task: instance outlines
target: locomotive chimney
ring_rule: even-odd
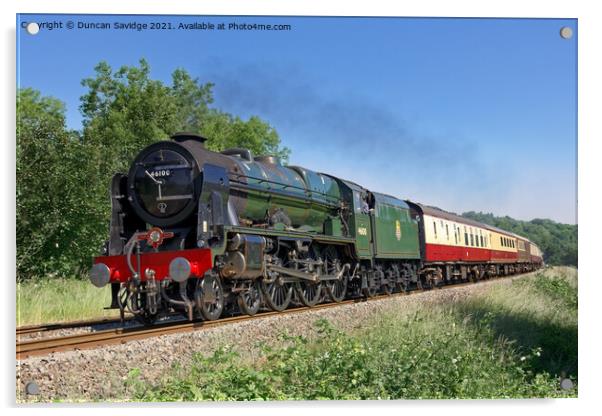
[[[193,140],[197,142],[202,146],[204,147],[204,142],[208,139],[198,134],[191,132],[175,132],[170,138],[175,141],[178,142],[182,142],[186,141]]]

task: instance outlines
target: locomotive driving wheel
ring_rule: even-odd
[[[343,273],[339,279],[326,281],[325,286],[328,297],[334,302],[339,302],[343,301],[347,293],[348,279],[347,273]],[[340,261],[337,251],[333,246],[329,246],[324,252],[324,268],[327,275],[331,275],[338,276],[341,272],[342,267]]]
[[[263,294],[266,305],[271,309],[278,312],[285,310],[287,308],[291,301],[293,293],[293,287],[292,283],[285,282],[283,277],[278,274],[274,273],[270,280],[261,280],[260,287]]]
[[[322,285],[321,281],[313,281],[302,279],[300,281],[295,283],[295,291],[300,302],[304,305],[310,307],[315,306],[320,301],[322,292]],[[304,259],[314,261],[319,257],[315,248],[311,247],[308,255],[304,256]],[[311,273],[316,271],[315,268],[305,266],[301,268],[294,267],[298,270]]]
[[[322,284],[320,281],[314,282],[307,280],[301,280],[295,284],[295,288],[299,301],[304,305],[310,307],[315,306],[320,300],[322,292]]]
[[[242,292],[238,295],[237,300],[238,305],[242,313],[252,316],[258,312],[262,302],[262,295],[258,285],[257,281],[252,281],[249,285],[248,290]]]
[[[205,320],[214,320],[218,319],[223,311],[225,298],[223,287],[220,278],[216,275],[212,273],[208,273],[198,282],[196,291],[195,292],[195,301],[197,308]]]

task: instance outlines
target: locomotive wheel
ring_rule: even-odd
[[[371,281],[373,280],[369,278],[367,280],[367,287],[363,288],[362,291],[365,297],[370,298],[375,297],[378,291],[378,287],[376,283],[376,282]]]
[[[433,288],[432,279],[432,275],[430,274],[426,274],[428,275],[423,275],[419,277],[418,284],[418,289],[421,290],[429,290]]]
[[[334,302],[339,302],[343,301],[347,293],[348,282],[347,277],[347,272],[339,280],[329,280],[324,283],[328,297]],[[341,270],[341,266],[338,254],[335,248],[330,245],[324,252],[324,268],[327,275],[333,275],[338,276]]]
[[[146,310],[139,315],[136,316],[137,320],[143,324],[144,325],[151,325],[155,323],[158,318],[158,313],[152,314]]]
[[[207,320],[217,320],[221,315],[224,308],[224,299],[225,299],[223,287],[219,278],[212,274],[207,274],[200,282],[195,293],[195,299],[196,305],[203,318]]]
[[[391,295],[396,292],[397,286],[395,282],[395,277],[393,271],[389,269],[390,270],[386,270],[383,274],[383,278],[381,288],[382,292],[387,295]]]
[[[409,289],[409,284],[407,281],[403,280],[402,281],[402,282],[397,284],[397,290],[404,293],[409,292],[410,288]]]
[[[375,287],[369,287],[362,289],[362,290],[365,297],[370,298],[375,297],[377,293],[377,288]]]
[[[391,295],[394,291],[395,288],[392,283],[386,283],[381,286],[383,293],[387,295]]]
[[[270,309],[279,312],[285,310],[289,305],[291,301],[293,292],[293,284],[283,282],[281,277],[277,277],[271,282],[267,284],[264,280],[260,284],[261,290],[263,293],[265,302]]]
[[[334,302],[342,302],[345,298],[347,291],[348,282],[347,280],[347,276],[343,276],[340,280],[334,280],[326,282],[326,292],[330,299]]]
[[[320,300],[322,292],[322,286],[321,282],[314,282],[303,280],[295,283],[295,290],[299,300],[303,305],[310,307],[315,306]]]
[[[254,281],[249,285],[249,289],[245,291],[240,293],[237,298],[237,302],[241,312],[248,315],[253,316],[258,312],[262,302],[262,295],[260,290],[256,281]]]
[[[314,282],[304,279],[300,279],[298,282],[294,283],[295,292],[300,303],[308,307],[315,306],[320,301],[322,293],[322,284],[320,281]],[[300,255],[301,259],[306,260],[315,260],[319,258],[319,249],[315,246],[311,246],[308,252]],[[297,264],[290,264],[287,266],[303,272],[310,273],[314,270],[306,266],[299,267]]]

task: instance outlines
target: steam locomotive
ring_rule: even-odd
[[[111,308],[119,308],[122,318],[127,311],[146,321],[153,321],[160,313],[179,310],[190,319],[216,320],[228,309],[251,315],[263,308],[281,312],[292,304],[313,306],[321,302],[340,302],[349,297],[372,297],[378,294],[431,288],[463,281],[472,281],[534,270],[542,266],[542,254],[537,246],[524,237],[429,206],[369,190],[353,182],[297,166],[283,166],[275,156],[254,156],[249,149],[230,149],[217,153],[205,148],[206,138],[190,133],[177,133],[168,140],[157,142],[143,149],[134,160],[128,174],[114,174],[111,186],[112,209],[109,238],[103,255],[95,258],[90,273],[91,283],[100,288],[110,285],[112,290]]]

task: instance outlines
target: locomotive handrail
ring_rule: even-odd
[[[284,187],[297,189],[303,191],[310,197],[312,193],[316,193],[326,198],[324,199],[331,199],[334,201],[338,201],[338,198],[325,193],[319,191],[301,187],[294,185],[288,185],[268,179],[255,177],[241,174],[229,174],[238,178],[246,178],[255,180],[261,183],[265,182],[266,183],[279,185]],[[246,185],[250,185],[250,184],[239,181],[235,179],[230,180],[236,182]]]
[[[301,195],[290,192],[274,189],[269,190],[275,194],[279,194],[279,195],[294,199],[298,199],[306,202],[315,206],[321,206],[327,208],[338,208],[338,205],[336,204],[337,200],[333,198],[333,202],[326,203],[315,199],[311,199],[311,195],[304,195],[309,198],[303,198]],[[253,185],[237,181],[231,181],[231,187],[235,189],[242,190],[252,190],[258,192],[266,192],[266,189],[261,188]]]
[[[229,174],[238,178],[246,178],[255,180],[261,182],[259,183],[263,182],[280,185],[297,189],[301,190],[305,192],[312,192],[307,189],[308,188],[301,187],[294,185],[286,185],[279,182],[273,181],[269,179],[261,178],[257,178],[257,177],[240,174],[231,174],[233,173]]]

